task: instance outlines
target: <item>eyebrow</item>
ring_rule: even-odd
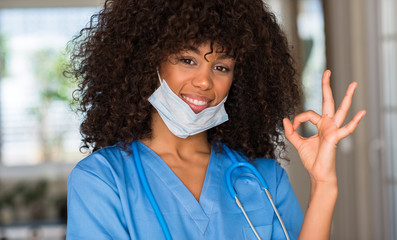
[[[233,59],[235,58],[231,55],[225,54],[221,55],[218,57],[218,58],[222,60],[225,59]]]
[[[189,45],[187,49],[185,50],[188,51],[192,51],[196,53],[197,54],[201,54],[201,51],[196,47],[192,45]]]

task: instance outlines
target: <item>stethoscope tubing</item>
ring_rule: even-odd
[[[147,181],[147,178],[144,171],[142,166],[142,162],[138,152],[137,145],[136,141],[133,141],[132,145],[132,149],[134,157],[134,162],[137,169],[140,181],[144,189],[150,203],[154,211],[159,223],[161,227],[166,240],[172,240],[172,238],[168,227],[162,214],[154,197],[149,185]]]

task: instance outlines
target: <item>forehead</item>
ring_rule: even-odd
[[[218,59],[234,59],[234,58],[233,54],[224,47],[218,44],[209,42],[204,42],[206,43],[196,44],[189,44],[185,46],[182,50],[180,50],[179,54],[188,53],[194,53],[198,55],[203,55],[207,57],[211,55],[217,58]]]

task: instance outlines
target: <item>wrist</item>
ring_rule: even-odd
[[[313,179],[311,179],[311,195],[312,197],[317,196],[326,199],[332,200],[336,200],[338,193],[338,191],[337,180],[325,181],[316,181]]]

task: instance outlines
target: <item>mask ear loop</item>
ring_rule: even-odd
[[[160,85],[162,82],[161,77],[159,73],[158,67],[156,67],[156,71],[159,79]]]

